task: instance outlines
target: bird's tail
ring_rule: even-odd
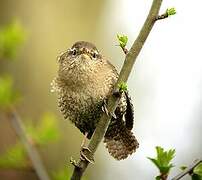
[[[106,147],[108,150],[108,151],[115,159],[120,160],[127,158],[128,156],[129,155],[136,151],[136,150],[139,146],[139,144],[136,138],[130,130],[126,128],[126,127],[123,123],[119,124],[115,124],[117,123],[114,124],[109,126],[109,127],[105,135],[104,142],[105,144],[106,142]]]

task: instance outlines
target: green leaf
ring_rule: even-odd
[[[125,48],[127,44],[128,40],[128,37],[125,35],[121,35],[117,34],[117,36],[119,43],[120,47]]]
[[[26,34],[24,29],[20,23],[19,21],[15,20],[6,26],[2,27],[0,27],[0,58],[12,59],[16,57],[19,47],[24,43],[25,39],[25,34]]]
[[[166,12],[168,15],[169,16],[177,14],[176,13],[176,12],[175,8],[168,8],[166,11]]]
[[[202,180],[202,176],[195,174],[194,174],[191,176],[192,180]]]
[[[4,77],[0,77],[0,108],[7,108],[14,104],[18,99],[19,98],[19,94],[13,90],[13,81],[11,77],[9,76],[2,76]]]
[[[160,165],[159,163],[156,159],[148,157],[148,159],[152,161],[156,166],[158,169]]]
[[[170,170],[173,166],[173,163],[172,165],[171,161],[174,157],[175,151],[174,149],[171,149],[167,151],[163,151],[165,150],[161,147],[157,146],[156,148],[157,156],[156,158],[152,158],[148,157],[148,159],[152,161],[159,170],[161,174],[168,174]]]
[[[25,151],[22,145],[23,144],[17,144],[13,146],[9,148],[8,148],[4,154],[0,155],[0,168],[22,168],[27,166],[26,152]]]
[[[202,163],[199,164],[199,165],[195,167],[193,171],[195,175],[196,174],[198,175],[201,176],[202,179]]]
[[[51,113],[45,113],[41,118],[39,121],[39,123],[35,126],[31,123],[27,124],[27,131],[32,140],[38,145],[45,145],[58,139],[59,137],[59,129],[57,125],[57,118]]]
[[[156,176],[155,180],[156,179],[157,180],[161,180],[161,177],[160,176]]]
[[[186,166],[181,166],[180,169],[182,170],[184,170],[188,167]]]
[[[124,82],[122,82],[118,84],[118,87],[120,92],[124,92],[127,91],[127,84]]]

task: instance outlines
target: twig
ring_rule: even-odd
[[[160,7],[162,2],[162,0],[153,0],[153,2],[150,11],[146,20],[137,38],[129,51],[126,55],[126,57],[117,82],[114,88],[114,92],[118,90],[118,84],[122,82],[126,82],[127,81],[131,71],[134,63],[135,63],[136,59],[140,52],[152,28],[157,19],[155,18],[158,16]],[[92,151],[87,154],[89,155],[94,155],[95,152],[99,144],[103,138],[107,128],[110,122],[111,116],[115,110],[118,104],[120,98],[115,96],[111,95],[108,100],[107,108],[109,112],[109,115],[108,115],[104,113],[103,114],[101,118],[89,143],[88,148]],[[89,163],[88,161],[81,158],[80,159],[75,165],[74,171],[71,180],[80,180],[83,174]]]
[[[183,171],[173,178],[170,180],[179,180],[180,179],[187,174],[191,173],[195,167],[201,163],[202,163],[202,159],[200,160],[196,160],[192,163],[194,164],[192,164]]]
[[[128,50],[126,47],[122,47],[121,45],[121,48],[123,51],[125,55],[127,55],[129,51]]]
[[[164,14],[160,15],[157,16],[156,20],[159,20],[167,18],[172,15],[176,14],[176,12],[175,8],[168,8]]]
[[[168,13],[166,11],[164,14],[157,16],[156,20],[159,20],[164,19],[168,17]]]
[[[8,112],[8,116],[11,121],[11,125],[12,125],[16,133],[19,137],[24,145],[27,152],[32,163],[33,167],[35,170],[40,180],[50,180],[49,176],[43,164],[39,154],[36,148],[31,144],[27,135],[23,124],[21,120],[21,119],[17,113],[14,109],[12,109]]]
[[[168,176],[168,174],[163,174],[163,173],[159,176],[160,178],[160,180],[167,180]]]

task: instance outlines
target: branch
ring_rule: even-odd
[[[118,85],[123,82],[127,82],[128,78],[130,74],[137,57],[139,54],[151,30],[158,17],[159,11],[162,1],[163,0],[153,0],[153,2],[150,11],[146,20],[137,38],[129,51],[126,55],[126,57],[118,79],[116,84],[114,88],[114,92],[118,92]],[[116,97],[112,95],[109,98],[107,106],[108,111],[109,111],[108,115],[104,112],[99,122],[98,123],[94,133],[89,143],[88,148],[91,151],[86,151],[86,156],[93,156],[99,144],[103,138],[111,119],[120,99],[120,97]],[[90,162],[82,158],[80,158],[80,159],[76,164],[74,161],[73,165],[75,166],[73,174],[71,178],[71,180],[80,180],[83,174],[89,163]]]
[[[164,14],[160,15],[157,16],[156,20],[159,20],[164,19],[172,15],[175,15],[176,13],[176,12],[175,8],[168,8]]]
[[[202,158],[201,160],[195,160],[192,165],[191,165],[188,167],[183,171],[179,174],[170,180],[179,180],[180,179],[187,174],[191,173],[195,167],[201,163],[202,162]]]
[[[31,144],[29,139],[26,133],[25,128],[23,124],[21,119],[15,110],[13,110],[15,109],[11,110],[7,113],[10,120],[11,120],[11,124],[13,127],[16,133],[19,137],[24,145],[27,152],[30,158],[34,168],[40,180],[50,180],[50,179],[46,170],[43,164],[39,154],[36,148]]]

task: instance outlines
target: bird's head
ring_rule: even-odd
[[[89,42],[82,41],[78,41],[69,49],[60,56],[59,57],[58,62],[59,60],[59,75],[63,77],[64,78],[68,78],[73,75],[79,76],[77,75],[81,74],[79,75],[84,75],[92,72],[93,71],[99,70],[99,66],[102,64],[103,60],[101,55],[97,49],[96,46]]]

